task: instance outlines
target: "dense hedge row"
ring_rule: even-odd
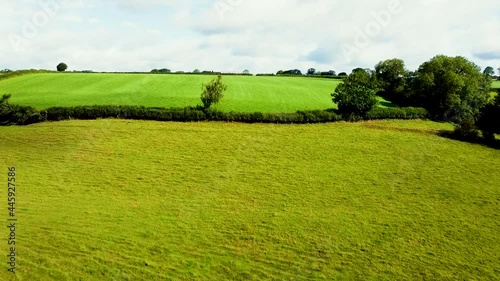
[[[43,111],[40,114],[43,120],[56,121],[75,119],[87,120],[107,118],[165,121],[193,122],[202,121],[219,121],[232,122],[255,123],[313,123],[338,121],[342,118],[333,112],[321,111],[306,111],[294,113],[263,113],[257,112],[253,113],[235,112],[224,112],[213,110],[204,110],[200,108],[151,108],[139,106],[81,106],[77,107],[53,107]]]
[[[10,95],[5,95],[2,97],[0,97],[0,125],[26,125],[45,121],[41,115],[39,111],[32,107],[26,106],[13,105],[9,103]]]
[[[429,118],[429,114],[427,110],[423,108],[406,107],[404,108],[375,108],[368,112],[365,119],[369,120],[388,119],[425,119]]]
[[[251,123],[303,124],[310,123],[322,123],[340,121],[350,121],[384,119],[424,119],[428,117],[428,113],[425,109],[419,108],[376,108],[368,113],[366,116],[343,116],[338,114],[333,110],[299,111],[295,113],[266,113],[256,112],[252,113],[238,112],[224,112],[193,107],[183,108],[151,108],[140,106],[81,106],[77,107],[54,107],[40,112],[40,120],[55,121],[75,119],[88,120],[106,118],[165,121],[191,122],[206,121],[217,121]]]
[[[140,106],[99,106],[60,107],[53,107],[43,111],[40,113],[49,121],[57,121],[73,119],[90,120],[104,118],[131,119],[142,120],[167,121],[180,121],[185,122],[200,121],[207,120],[204,112],[195,108],[172,108],[168,109],[164,108],[151,108]]]
[[[223,112],[215,110],[205,110],[200,107],[174,108],[156,108],[140,106],[100,106],[54,107],[39,111],[32,107],[11,105],[6,98],[0,105],[0,125],[9,125],[13,124],[24,125],[47,121],[58,121],[75,119],[82,120],[90,120],[111,118],[141,120],[187,122],[214,121],[252,123],[299,124],[336,122],[337,121],[353,121],[383,119],[427,119],[429,114],[425,109],[419,108],[375,108],[365,116],[341,115],[334,110],[299,111],[294,113],[266,113],[256,112],[252,113],[240,112]]]

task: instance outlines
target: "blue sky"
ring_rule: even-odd
[[[70,70],[121,71],[148,71],[154,68],[168,68],[173,70],[191,71],[195,69],[236,72],[248,69],[253,73],[273,73],[281,69],[299,68],[304,71],[311,67],[321,70],[349,71],[356,67],[371,68],[382,59],[397,58],[405,60],[408,69],[414,70],[423,62],[438,54],[465,56],[483,68],[490,65],[496,69],[500,67],[500,8],[495,0],[484,0],[478,3],[462,0],[423,0],[419,1],[399,0],[348,1],[328,0],[252,0],[120,0],[19,0],[13,1],[1,0],[0,5],[0,34],[0,68],[20,69],[33,68],[53,69],[61,60],[69,65]]]

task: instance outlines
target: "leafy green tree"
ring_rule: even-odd
[[[402,105],[409,105],[408,97],[405,93],[406,89],[406,79],[408,72],[405,68],[404,60],[399,59],[389,59],[391,60],[380,61],[375,67],[375,73],[377,81],[377,85],[380,91],[378,94],[383,97],[397,104]]]
[[[359,116],[363,116],[377,104],[377,100],[375,91],[373,87],[373,82],[371,76],[363,70],[359,71],[355,71],[350,75],[344,78],[343,82],[336,88],[334,93],[332,94],[333,102],[337,104],[339,112],[343,114],[354,114]]]
[[[250,71],[247,69],[243,71],[243,74],[250,74]]]
[[[459,123],[464,120],[473,121],[477,121],[480,111],[486,104],[489,98],[489,93],[491,85],[491,79],[481,73],[480,69],[477,65],[463,57],[451,57],[440,55],[421,65],[415,74],[411,87],[412,94],[419,105],[426,108],[434,118],[449,120]]]
[[[309,70],[308,68],[307,75],[315,75],[316,73],[316,69],[314,68],[310,68]]]
[[[486,139],[493,140],[494,138],[494,134],[500,134],[500,95],[497,95],[494,101],[484,107],[481,111],[481,116],[478,123],[478,128],[483,131],[483,135]]]
[[[366,70],[360,67],[357,68],[354,68],[352,71],[352,73],[357,72],[364,71]]]
[[[57,66],[57,70],[58,72],[62,72],[66,71],[68,67],[67,64],[63,63],[59,63]]]
[[[281,74],[286,75],[293,75],[297,76],[302,75],[302,72],[298,69],[292,69],[290,70],[285,71]]]
[[[192,72],[196,74],[198,74],[202,72],[198,69],[196,69]]]
[[[35,123],[41,121],[40,115],[38,111],[34,108],[30,106],[22,106],[10,104],[9,99],[11,98],[11,94],[4,94],[0,99],[0,125],[4,125],[17,124],[19,125]]]
[[[203,92],[201,95],[201,99],[205,109],[206,109],[210,108],[213,104],[217,104],[224,96],[224,92],[227,90],[227,86],[223,84],[221,75],[218,75],[218,77],[207,84],[208,85],[203,85]]]
[[[0,125],[8,123],[12,117],[12,109],[9,103],[9,98],[10,100],[11,96],[10,94],[4,94],[0,99]]]
[[[490,76],[495,76],[496,72],[495,74],[495,69],[493,67],[489,66],[487,66],[483,72],[483,74]]]
[[[483,72],[484,75],[489,76],[490,76],[490,77],[495,75],[495,71],[494,71],[493,67],[489,66],[488,67],[487,66]]]

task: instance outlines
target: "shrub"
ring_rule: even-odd
[[[413,119],[425,119],[429,118],[429,114],[427,110],[423,108],[405,107],[407,108],[375,108],[370,111],[366,114],[366,120],[393,119],[406,119],[404,120]]]
[[[203,111],[193,108],[149,108],[141,106],[97,106],[61,107],[53,107],[46,110],[47,121],[58,121],[72,119],[90,120],[104,118],[116,118],[141,120],[164,121],[173,121],[186,122],[207,120]]]
[[[222,83],[222,77],[223,76],[219,75],[218,76],[215,80],[213,80],[206,85],[203,85],[203,92],[201,96],[201,99],[204,106],[207,109],[211,107],[211,105],[216,104],[222,99],[224,95],[224,90],[225,92],[227,90],[227,86]]]
[[[34,108],[29,106],[25,106],[13,105],[8,102],[11,97],[11,95],[4,95],[0,100],[0,125],[9,125],[13,124],[20,125],[26,125],[44,121],[43,118],[40,114],[39,111]]]
[[[479,130],[476,128],[474,119],[472,118],[468,118],[460,121],[460,123],[456,124],[455,127],[454,133],[454,137],[461,140],[470,141],[475,141],[479,140]]]

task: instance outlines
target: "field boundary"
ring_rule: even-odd
[[[224,112],[200,107],[170,108],[135,106],[100,106],[54,107],[39,111],[33,107],[8,104],[8,96],[4,96],[3,108],[0,112],[0,125],[25,125],[49,121],[76,120],[87,120],[106,119],[110,118],[136,120],[187,122],[216,121],[248,123],[298,124],[321,123],[327,123],[341,121],[348,121],[352,122],[366,120],[397,119],[409,120],[414,119],[429,119],[429,112],[422,108],[375,108],[362,116],[351,114],[341,114],[334,110],[298,111],[294,113],[269,113],[255,112],[251,113],[239,112]]]

